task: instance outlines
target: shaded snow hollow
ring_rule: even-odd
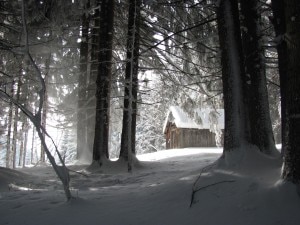
[[[4,168],[0,168],[0,225],[7,225],[149,225],[248,225],[295,225],[300,223],[300,200],[294,185],[279,182],[280,162],[266,157],[254,152],[247,151],[246,156],[251,159],[252,163],[245,163],[242,158],[234,167],[234,171],[227,167],[224,161],[215,161],[220,157],[221,149],[213,148],[190,148],[164,151],[138,156],[141,161],[131,174],[125,172],[125,165],[120,164],[112,169],[111,165],[105,165],[103,169],[85,176],[75,173],[71,173],[71,179],[72,192],[75,198],[70,202],[66,202],[61,185],[50,167],[39,167],[27,168],[20,171],[14,171]],[[201,176],[193,188],[198,190],[194,196],[192,207],[190,208],[192,188],[195,181],[201,172]],[[86,169],[85,165],[74,165],[69,167],[77,171]]]

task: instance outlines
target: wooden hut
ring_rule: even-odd
[[[171,106],[169,110],[165,121],[163,130],[166,140],[166,149],[178,148],[195,147],[212,147],[221,146],[223,142],[224,118],[224,110],[222,109],[214,110],[216,109],[198,109],[193,112],[193,118],[187,114],[184,110],[177,106]]]

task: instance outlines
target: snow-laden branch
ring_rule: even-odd
[[[184,32],[187,31],[191,30],[198,27],[205,25],[207,23],[208,23],[212,22],[216,20],[215,18],[211,18],[213,19],[208,19],[203,22],[188,27],[173,33],[164,38],[160,41],[155,44],[156,45],[151,46],[142,52],[141,52],[140,56],[141,55],[157,47],[161,44],[167,40],[168,40],[174,36]]]

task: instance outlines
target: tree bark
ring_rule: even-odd
[[[132,154],[135,155],[136,153],[135,149],[136,137],[136,127],[137,105],[138,81],[138,72],[139,50],[140,46],[139,45],[140,14],[141,0],[130,0],[129,5],[128,27],[127,40],[127,60],[125,74],[124,102],[123,115],[123,123],[122,130],[121,145],[120,158],[127,160]]]
[[[20,132],[20,147],[18,165],[20,167],[21,167],[25,164],[22,165],[24,156],[24,151],[25,147],[24,144],[25,138],[24,138],[26,130],[25,132],[25,118],[22,124],[22,128]]]
[[[24,150],[23,151],[22,166],[23,167],[27,166],[26,165],[26,159],[27,151],[28,135],[28,130],[29,132],[28,126],[28,122],[26,117],[24,117],[24,131],[25,131],[23,143]]]
[[[90,68],[88,74],[88,84],[87,93],[86,110],[87,120],[86,124],[87,128],[87,154],[86,156],[89,162],[92,160],[93,150],[93,144],[95,136],[95,125],[96,103],[96,83],[98,67],[99,44],[100,14],[100,10],[101,9],[97,8],[93,20],[93,24],[91,30],[91,45],[89,50],[90,54],[91,61]]]
[[[287,62],[287,72],[282,79],[283,79],[286,85],[283,91],[283,97],[285,98],[286,102],[283,110],[287,113],[283,115],[286,116],[285,120],[286,124],[285,133],[284,152],[284,163],[282,177],[284,179],[292,182],[298,184],[300,183],[300,108],[300,66],[299,62],[300,54],[300,1],[296,0],[285,0],[284,3],[286,27],[286,31],[284,38],[287,48],[286,62]]]
[[[238,8],[238,4],[236,0],[221,0],[217,10],[217,16],[219,35],[219,39],[221,51],[222,76],[223,86],[223,91],[225,115],[224,148],[224,153],[234,150],[240,149],[245,143],[249,142],[250,133],[249,129],[249,125],[246,120],[247,117],[245,105],[246,107],[245,101],[246,97],[244,84],[245,74],[243,62],[244,62],[242,50],[242,46]]]
[[[19,109],[16,105],[15,107],[14,114],[13,132],[12,149],[12,155],[13,153],[12,162],[13,168],[16,168],[16,164],[17,158],[16,159],[18,136],[18,131],[19,113]],[[20,75],[18,81],[17,86],[16,99],[19,103],[20,99],[21,81],[21,74]],[[20,70],[20,74],[21,73],[21,71],[23,70]]]
[[[35,129],[32,129],[32,133],[31,146],[31,157],[30,155],[31,161],[30,160],[31,164],[34,164],[35,163],[34,158],[35,143]]]
[[[241,4],[242,22],[242,35],[245,64],[246,80],[249,84],[249,88],[247,88],[248,93],[248,105],[250,122],[251,132],[251,142],[259,148],[263,152],[267,154],[275,154],[277,150],[276,151],[270,115],[268,95],[265,67],[265,60],[262,36],[261,19],[259,14],[260,2],[257,0],[240,0]]]
[[[49,53],[49,55],[45,62],[45,75],[44,79],[45,85],[44,96],[42,113],[41,126],[45,128],[46,129],[47,118],[48,108],[48,90],[47,86],[49,82],[49,75],[50,67],[51,53]],[[40,160],[41,162],[45,162],[45,150],[43,145],[41,145],[41,151]],[[45,135],[44,133],[43,135]],[[45,139],[45,136],[44,137]]]
[[[12,126],[13,112],[13,104],[10,100],[9,107],[8,117],[7,130],[7,139],[6,162],[6,167],[9,168],[12,166],[12,158],[11,141],[11,130]],[[10,93],[13,98],[14,94],[14,79],[11,85],[11,93]]]
[[[99,162],[100,166],[102,163],[102,158],[104,157],[109,158],[108,150],[109,130],[109,122],[110,100],[112,68],[112,53],[113,35],[114,13],[114,0],[109,1],[101,1],[100,9],[100,19],[99,40],[98,71],[96,83],[97,87],[96,94],[96,110],[95,133],[93,151],[93,160]]]

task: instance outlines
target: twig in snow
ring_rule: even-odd
[[[191,201],[190,204],[190,208],[191,208],[194,202],[194,197],[196,192],[197,193],[199,191],[209,187],[217,185],[223,183],[231,183],[236,181],[234,180],[223,180],[225,181],[221,181],[214,183],[204,186],[200,187],[195,190],[192,191]]]
[[[196,187],[196,185],[198,182],[203,172],[204,172],[212,168],[216,163],[211,163],[213,164],[210,164],[207,166],[201,169],[199,176],[198,176],[193,185],[192,191],[193,190],[194,191]]]
[[[212,168],[215,164],[216,163],[213,163],[201,169],[199,176],[197,178],[193,184],[192,193],[190,207],[192,206],[194,200],[194,196],[196,188],[196,186],[203,172],[208,170]]]

